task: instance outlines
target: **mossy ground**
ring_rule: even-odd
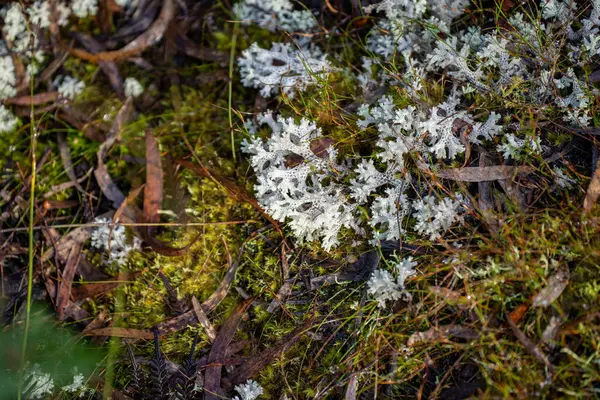
[[[582,219],[580,206],[589,174],[585,150],[572,159],[573,171],[579,174],[578,186],[566,194],[554,195],[544,174],[543,159],[525,160],[541,168],[534,180],[540,200],[535,208],[523,213],[510,206],[510,199],[485,218],[473,210],[464,227],[453,230],[443,241],[433,243],[407,238],[412,245],[430,249],[424,254],[404,250],[419,262],[418,274],[407,282],[411,301],[399,302],[391,309],[380,309],[366,295],[365,282],[339,282],[309,289],[305,281],[336,272],[367,256],[372,249],[366,244],[354,246],[350,232],[339,248],[327,254],[313,242],[288,248],[279,232],[250,205],[233,199],[223,185],[178,166],[174,159],[201,160],[204,165],[243,189],[252,192],[252,172],[238,146],[246,134],[242,124],[258,109],[276,108],[282,115],[315,119],[342,154],[371,155],[373,131],[361,131],[344,108],[361,94],[355,80],[341,68],[317,89],[312,88],[293,99],[263,100],[241,85],[237,72],[233,77],[232,99],[228,97],[227,67],[209,63],[200,65],[184,56],[160,63],[152,73],[126,65],[123,75],[136,75],[147,89],[137,121],[126,127],[107,161],[109,173],[124,194],[144,183],[144,132],[149,129],[159,142],[165,178],[163,222],[217,223],[199,227],[163,227],[158,238],[174,247],[183,247],[200,234],[184,257],[167,257],[148,252],[133,254],[125,269],[139,274],[130,283],[82,305],[93,317],[104,311],[117,326],[146,329],[174,315],[159,271],[167,277],[180,299],[206,299],[215,290],[228,266],[228,255],[241,265],[229,294],[209,318],[217,329],[245,295],[256,296],[255,304],[244,317],[234,341],[251,340],[239,355],[250,358],[283,337],[309,317],[317,324],[299,343],[254,377],[265,388],[265,398],[341,398],[353,376],[358,378],[360,398],[456,398],[471,394],[483,398],[561,398],[598,397],[600,365],[600,242],[597,211]],[[50,112],[36,117],[40,134],[36,151],[38,159],[49,149],[50,154],[38,172],[37,197],[41,205],[44,194],[54,185],[67,181],[54,136],[60,130],[66,133],[75,168],[80,176],[95,164],[99,145]],[[110,124],[121,105],[97,67],[72,59],[64,67],[88,83],[88,88],[73,106],[99,124]],[[218,30],[203,32],[203,45],[229,53],[232,49],[232,33],[237,32],[235,55],[255,41],[265,46],[288,36],[231,23],[224,4],[212,6]],[[0,162],[2,184],[9,190],[19,190],[30,164],[26,123],[16,133],[0,139],[0,154],[11,154]],[[353,69],[364,52],[364,20],[345,22],[338,35],[321,40],[324,50],[341,48],[339,64]],[[161,346],[168,359],[180,364],[198,332],[200,355],[207,354],[211,345],[201,326],[192,326],[161,338]],[[531,302],[561,265],[570,268],[569,284],[559,298],[547,308],[533,307]],[[472,98],[480,109],[508,106],[519,109],[522,125],[533,126],[538,122],[528,105],[519,103],[519,85],[513,86],[503,98]],[[283,283],[282,263],[285,256],[294,285],[287,305],[272,314],[265,310]],[[505,322],[512,314],[521,330],[545,354],[554,369],[553,373],[517,338]],[[124,345],[116,348],[115,388],[125,388],[131,379]],[[450,325],[464,327],[465,336],[434,335],[410,347],[407,343],[414,334]],[[84,212],[63,209],[47,214],[45,222],[84,223]],[[428,82],[426,102],[436,104],[447,89],[443,80]],[[25,205],[2,225],[8,229],[28,225]],[[52,196],[51,200],[89,201],[72,188]],[[153,343],[140,340],[132,342],[136,355],[151,356]],[[558,332],[547,343],[540,340],[553,318],[561,320]],[[90,249],[90,257],[102,271],[116,278],[120,269],[102,264]],[[99,197],[92,201],[91,209],[97,214],[108,209],[108,202]],[[389,250],[376,249],[383,262],[393,256]],[[556,134],[556,144],[574,141],[573,137]],[[25,234],[12,232],[12,241],[26,243]],[[401,90],[392,94],[399,105],[406,99]],[[83,186],[98,193],[93,179]],[[231,144],[230,114],[234,127]],[[97,374],[104,378],[105,364]]]

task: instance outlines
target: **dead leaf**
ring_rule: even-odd
[[[344,400],[354,400],[357,398],[358,380],[358,373],[353,373],[348,382],[347,387],[345,394]]]
[[[102,144],[98,152],[98,159],[104,160],[107,154],[110,149],[120,138],[120,133],[126,124],[130,121],[133,111],[133,99],[129,97],[120,109],[115,118],[108,133],[106,140]]]
[[[190,248],[200,237],[203,233],[198,233],[194,239],[192,239],[190,243],[184,247],[178,248],[174,248],[169,246],[157,239],[156,239],[150,235],[146,226],[142,226],[139,230],[144,241],[153,251],[161,255],[172,257],[175,257],[185,255]]]
[[[294,168],[299,165],[303,163],[305,160],[302,156],[295,154],[292,153],[284,156],[284,165],[288,168]]]
[[[115,224],[119,221],[121,216],[125,215],[126,219],[131,220],[131,221],[135,220],[135,206],[131,205],[133,200],[136,198],[144,187],[144,184],[131,191],[116,211],[112,219],[112,223]],[[113,225],[110,230],[109,237],[112,236]]]
[[[153,135],[147,130],[145,135],[146,153],[146,184],[144,192],[144,203],[143,208],[144,222],[149,223],[158,223],[160,220],[159,210],[161,209],[163,200],[163,173],[161,160],[157,142]]]
[[[534,296],[531,304],[535,307],[546,307],[553,303],[562,293],[566,287],[568,283],[570,275],[568,267],[566,265],[562,265],[554,275],[549,278],[547,286]]]
[[[439,170],[435,172],[435,175],[440,178],[458,181],[471,182],[494,181],[508,179],[515,175],[525,175],[534,172],[535,168],[530,166],[512,166],[500,165],[498,166],[474,167],[455,168]]]
[[[218,334],[213,343],[208,358],[208,364],[212,363],[219,359],[225,358],[227,354],[227,350],[234,336],[242,316],[250,306],[254,299],[251,298],[240,304],[229,316],[220,329]],[[218,400],[222,398],[223,392],[221,388],[221,375],[222,365],[208,366],[205,371],[205,380],[204,384],[205,400]]]
[[[79,306],[74,303],[70,301],[61,308],[63,308],[64,316],[72,319],[75,321],[84,321],[88,320],[89,316],[88,312]],[[44,283],[46,287],[47,292],[51,299],[55,299],[57,295],[57,291],[56,284],[48,276],[44,278]]]
[[[310,142],[310,149],[316,156],[320,158],[324,158],[328,156],[328,148],[334,144],[334,140],[330,138],[326,137],[321,137]]]
[[[600,196],[600,158],[597,162],[595,171],[588,188],[584,199],[583,208],[584,213],[589,213],[594,205],[597,201]]]
[[[110,130],[109,134],[106,139],[101,145],[97,153],[98,165],[94,173],[94,175],[105,197],[111,200],[115,209],[119,208],[126,198],[124,195],[112,180],[105,165],[104,160],[110,148],[119,140],[120,132],[125,124],[129,121],[132,109],[132,100],[130,96],[126,101],[117,114]]]
[[[74,182],[70,181],[69,181],[51,187],[43,196],[44,199],[48,199],[61,192],[74,186]],[[79,184],[86,180],[90,175],[92,173],[93,169],[89,169],[87,173],[76,181]]]

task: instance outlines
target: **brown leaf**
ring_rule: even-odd
[[[81,49],[69,48],[67,51],[74,56],[94,63],[98,63],[102,61],[116,61],[128,58],[141,53],[148,48],[159,42],[162,38],[168,26],[175,16],[176,7],[173,0],[164,0],[162,8],[157,20],[155,20],[148,30],[143,33],[131,42],[119,50],[103,52],[93,54]]]
[[[525,175],[534,172],[535,168],[530,166],[512,166],[501,165],[497,166],[473,167],[446,169],[435,171],[435,175],[440,178],[458,181],[471,182],[476,182],[502,180],[508,179],[515,175]]]
[[[78,242],[71,250],[64,268],[62,274],[59,284],[56,299],[56,306],[59,316],[59,320],[62,321],[65,319],[65,309],[70,301],[71,291],[73,279],[79,263],[81,255],[82,244]]]
[[[584,199],[583,208],[584,213],[590,212],[592,208],[597,201],[600,196],[600,158],[596,165],[596,169],[592,178]]]
[[[8,98],[3,100],[4,104],[22,106],[40,105],[54,102],[58,97],[58,92],[54,91],[52,92],[39,93],[32,96],[28,95],[16,97]]]
[[[160,214],[158,213],[162,206],[163,198],[163,173],[160,155],[157,142],[153,135],[147,130],[145,135],[146,153],[146,184],[144,192],[144,203],[143,208],[144,222],[149,223],[158,223],[160,220]]]
[[[153,333],[149,330],[142,330],[130,328],[116,327],[111,327],[107,328],[101,328],[88,330],[87,332],[83,332],[84,336],[111,336],[127,338],[143,339],[150,340],[154,339]]]
[[[314,140],[310,142],[310,149],[316,156],[320,158],[324,158],[328,156],[328,148],[334,144],[334,140],[330,138],[326,137],[321,137]]]
[[[549,278],[547,286],[534,296],[531,304],[535,307],[547,307],[559,297],[567,286],[570,276],[568,266],[562,265],[554,275]]]
[[[212,363],[219,359],[222,359],[226,357],[228,347],[234,336],[242,316],[250,306],[254,299],[250,298],[241,303],[229,316],[220,329],[218,334],[214,341],[208,357],[208,364]],[[205,400],[218,400],[222,398],[223,392],[221,388],[221,375],[222,365],[208,366],[205,371],[205,380],[204,384]]]
[[[288,168],[293,168],[303,163],[305,159],[301,156],[296,154],[289,154],[285,156],[284,157],[284,165]]]
[[[89,317],[89,313],[79,306],[72,302],[69,302],[62,307],[65,317],[71,318],[75,321],[86,321]],[[55,299],[57,295],[57,291],[56,284],[49,277],[45,277],[44,282],[47,291],[51,299]]]

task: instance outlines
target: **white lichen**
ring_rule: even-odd
[[[135,98],[139,96],[144,92],[144,88],[140,82],[135,78],[131,77],[129,77],[125,79],[124,84],[124,90],[125,96]]]

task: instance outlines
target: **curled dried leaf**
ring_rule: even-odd
[[[324,158],[329,155],[327,149],[334,144],[334,140],[330,138],[326,137],[322,137],[312,141],[310,144],[310,149],[318,158]]]

